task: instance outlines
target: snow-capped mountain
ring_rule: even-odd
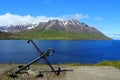
[[[15,33],[25,30],[33,29],[34,28],[39,27],[39,29],[46,30],[52,30],[62,32],[69,32],[80,33],[91,32],[95,32],[99,31],[95,29],[96,28],[91,27],[84,23],[82,23],[74,19],[73,19],[62,21],[55,19],[54,20],[50,20],[47,22],[41,22],[38,24],[22,24],[14,25],[0,26],[0,31],[4,32],[8,32]]]
[[[93,32],[94,33],[98,33],[99,31],[93,27],[86,25],[88,24],[82,23],[80,22],[74,19],[73,19],[62,21],[55,19],[57,20],[50,20],[47,22],[41,25],[38,25],[39,29],[42,29],[43,31],[52,30],[62,32],[66,32],[79,33],[89,33]]]
[[[53,19],[55,20],[50,20],[47,22],[41,22],[38,24],[22,24],[14,25],[0,26],[0,31],[4,32],[8,32],[15,33],[25,30],[29,30],[37,27],[38,29],[42,29],[44,31],[50,30],[62,32],[66,32],[79,33],[90,33],[88,32],[92,33],[95,32],[93,33],[98,33],[99,31],[93,27],[91,27],[84,23],[82,23],[74,19],[67,20],[61,21],[57,19]]]
[[[23,39],[21,38],[28,39],[86,39],[84,40],[88,39],[93,40],[100,39],[109,40],[110,38],[106,36],[101,32],[95,28],[88,25],[84,23],[82,23],[74,19],[66,20],[62,21],[64,20],[53,19],[55,20],[50,20],[46,22],[41,22],[38,24],[24,24],[14,25],[2,26],[0,27],[0,31],[5,32],[10,32],[7,34],[12,33],[10,37],[12,38]],[[20,34],[21,36],[18,35]],[[22,31],[24,32],[21,32]],[[19,34],[16,34],[17,33]]]
[[[38,25],[36,24],[20,24],[16,25],[12,25],[0,26],[0,31],[4,32],[8,32],[15,33],[25,30],[28,30],[36,27]]]

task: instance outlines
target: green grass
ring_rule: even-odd
[[[112,66],[118,69],[120,69],[120,61],[104,61],[99,63],[93,64],[84,64],[76,63],[72,63],[58,64],[53,64],[51,65],[64,66]],[[44,66],[46,64],[39,63],[37,62],[32,65],[43,65]],[[13,64],[14,66],[14,63],[5,63],[9,65]],[[26,65],[24,64],[15,64],[18,65]]]
[[[97,64],[94,65],[98,66],[113,66],[119,69],[120,69],[120,61],[104,61],[102,62],[101,62]]]
[[[11,37],[15,35],[11,33],[1,32],[0,33],[0,39],[10,39],[13,38]]]
[[[73,63],[60,64],[56,64],[59,65],[72,66],[112,66],[118,69],[120,69],[120,61],[104,61],[99,63],[93,64],[85,64]]]
[[[50,40],[98,40],[102,39],[100,40],[104,39],[102,40],[108,39],[110,38],[108,38],[102,34],[98,33],[100,34],[88,33],[81,34],[79,33],[80,34],[76,33],[67,33],[55,31],[44,31],[36,29],[35,30],[23,31],[18,34],[15,35],[20,35],[15,37],[15,38],[22,39],[35,39]]]
[[[111,39],[107,37],[101,33],[85,33],[79,34],[81,33],[76,33],[68,32],[70,33],[65,32],[53,31],[55,30],[51,31],[53,30],[48,31],[50,30],[44,31],[40,29],[33,29],[31,30],[26,30],[19,33],[11,34],[13,33],[0,33],[0,39],[23,39],[28,40],[32,39],[47,40],[107,40]]]

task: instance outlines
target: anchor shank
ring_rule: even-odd
[[[40,55],[39,57],[30,62],[23,67],[18,70],[13,74],[16,74],[20,72],[20,71],[28,67],[32,64],[36,62],[42,58]]]

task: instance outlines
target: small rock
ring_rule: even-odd
[[[40,75],[40,72],[38,70],[34,69],[29,69],[28,72],[29,75],[36,77]]]

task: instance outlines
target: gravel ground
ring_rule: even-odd
[[[73,67],[71,68],[75,71],[71,72],[68,73],[67,71],[66,76],[66,80],[120,80],[120,70],[117,69],[113,67],[109,66],[75,66],[77,67]]]
[[[16,65],[10,64],[1,64],[0,67],[0,80],[120,80],[120,70],[110,66],[61,66],[62,69],[72,70],[71,69],[74,71],[62,72],[61,73],[59,76],[57,76],[53,73],[49,73],[47,72],[42,74],[45,76],[41,77],[34,77],[25,73],[23,73],[19,74],[17,78],[9,78],[6,72],[7,71],[13,68],[14,67],[19,66],[15,64]],[[46,65],[42,66],[38,65],[34,65],[29,68],[34,68],[38,70],[39,71],[43,71],[50,70],[49,67],[45,66]],[[55,66],[53,67],[57,67],[59,66]]]

